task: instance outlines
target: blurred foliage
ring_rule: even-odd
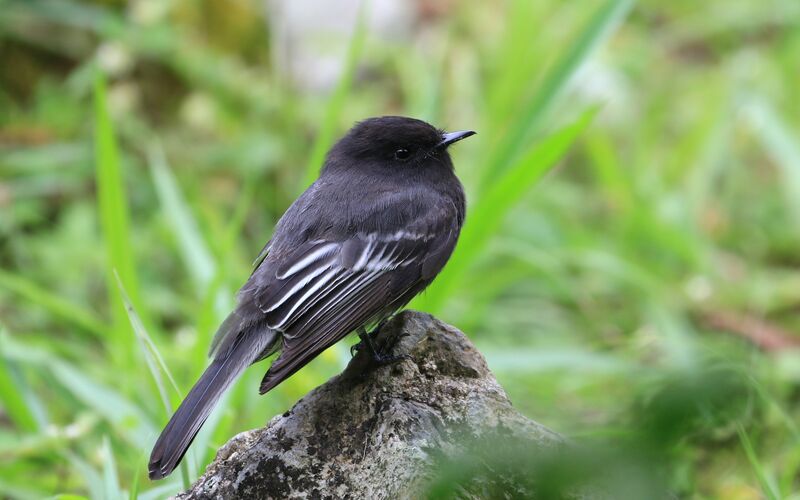
[[[440,280],[414,304],[469,332],[520,410],[583,445],[568,455],[535,455],[528,450],[483,456],[444,469],[430,496],[450,496],[474,467],[501,467],[551,497],[582,487],[603,488],[619,498],[691,497],[708,498],[798,498],[800,345],[800,201],[800,4],[796,0],[677,2],[515,0],[407,2],[416,12],[404,37],[387,39],[358,24],[335,45],[343,70],[327,91],[308,90],[281,67],[276,1],[220,0],[0,0],[0,447],[0,497],[35,498],[61,493],[103,498],[129,495],[156,499],[181,489],[234,433],[262,424],[347,363],[347,346],[336,346],[263,399],[255,394],[264,367],[250,369],[197,438],[183,472],[158,485],[145,480],[147,454],[168,413],[202,370],[211,336],[276,221],[309,179],[330,143],[357,119],[384,114],[414,115],[449,129],[474,128],[480,134],[454,149],[454,161],[469,194],[471,210],[459,250]]]

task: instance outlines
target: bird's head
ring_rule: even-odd
[[[452,168],[452,163],[446,149],[452,144],[476,133],[472,131],[445,132],[424,121],[412,118],[399,116],[384,116],[364,120],[358,123],[331,149],[326,162],[326,167],[333,164],[350,167],[361,164],[379,165],[383,168],[394,170],[442,165]]]

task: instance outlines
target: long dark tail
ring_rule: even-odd
[[[177,467],[196,435],[223,393],[242,372],[246,368],[261,357],[259,356],[275,342],[277,335],[274,331],[260,331],[250,330],[240,333],[230,348],[216,354],[215,358],[193,387],[174,414],[154,445],[149,462],[149,477],[153,480],[161,479],[167,476]]]

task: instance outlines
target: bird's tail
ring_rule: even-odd
[[[154,480],[166,477],[177,467],[191,443],[221,396],[244,369],[260,358],[263,352],[276,342],[277,336],[276,332],[269,330],[253,330],[241,331],[230,347],[222,352],[217,352],[215,358],[193,387],[165,427],[154,446],[149,463],[149,477]]]

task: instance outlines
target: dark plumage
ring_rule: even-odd
[[[257,259],[253,273],[238,294],[238,306],[222,324],[211,346],[213,361],[179,407],[154,446],[149,465],[150,479],[162,479],[174,470],[222,393],[247,366],[276,352],[281,352],[262,379],[260,393],[269,391],[347,334],[395,313],[434,280],[453,251],[464,219],[465,201],[462,187],[455,175],[447,146],[474,133],[470,131],[446,134],[421,120],[389,116],[364,120],[353,127],[329,152],[319,178],[297,199],[278,222],[273,237]]]

